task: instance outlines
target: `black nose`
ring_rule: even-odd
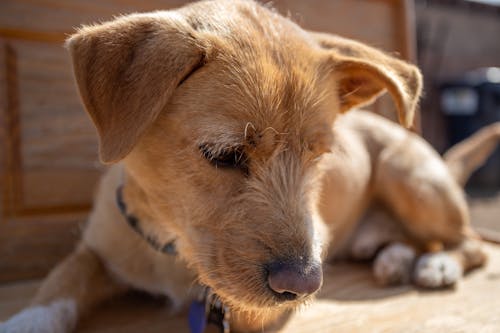
[[[322,286],[322,277],[323,277],[321,265],[317,263],[311,264],[276,262],[268,265],[268,284],[271,289],[278,294],[286,299],[293,299],[303,297],[311,294],[317,291]]]

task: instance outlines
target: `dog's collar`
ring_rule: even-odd
[[[230,317],[230,312],[228,307],[224,306],[216,294],[212,292],[210,288],[206,287],[198,300],[193,301],[189,309],[188,320],[191,333],[204,333],[208,326],[214,326],[220,333],[230,333],[230,327],[229,323]]]
[[[214,293],[207,287],[205,287],[199,299],[192,302],[189,311],[189,325],[191,333],[203,333],[206,329],[208,325],[214,326],[222,333],[230,333],[230,328],[229,323],[230,313],[228,307],[224,306],[215,293]],[[139,234],[143,238],[156,250],[171,255],[177,255],[175,243],[175,239],[163,245],[158,242],[156,238],[145,234],[141,228],[139,219],[134,215],[127,213],[127,206],[123,197],[123,187],[121,184],[116,191],[116,200],[117,206],[131,228]]]
[[[175,239],[165,244],[161,244],[155,237],[146,234],[141,227],[139,219],[135,216],[131,214],[127,213],[127,206],[124,200],[123,195],[123,185],[120,185],[116,191],[116,202],[119,209],[121,213],[124,217],[131,228],[135,231],[143,238],[147,241],[148,244],[156,250],[160,252],[172,255],[177,255],[177,251],[175,243]]]

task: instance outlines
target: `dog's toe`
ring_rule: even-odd
[[[383,285],[392,285],[408,283],[411,281],[410,280],[413,263],[416,257],[416,251],[411,247],[401,243],[393,243],[382,250],[375,259],[373,269],[374,275],[377,282]]]
[[[428,288],[438,288],[452,286],[462,277],[463,271],[459,262],[453,257],[445,253],[430,253],[422,255],[417,262],[414,273],[414,281],[418,286]]]

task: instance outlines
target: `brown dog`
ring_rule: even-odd
[[[417,68],[362,44],[335,36],[308,32],[274,12],[251,1],[203,1],[172,11],[129,15],[107,23],[82,28],[67,41],[82,99],[99,133],[101,160],[113,165],[100,183],[93,211],[78,248],[47,277],[31,307],[0,326],[6,332],[68,332],[75,326],[77,318],[101,301],[130,288],[167,295],[178,308],[190,303],[207,286],[223,302],[221,325],[230,323],[232,329],[246,331],[270,327],[299,305],[309,301],[322,284],[322,261],[350,254],[357,258],[371,258],[382,245],[387,245],[376,257],[374,271],[381,283],[399,283],[412,279],[423,287],[439,287],[454,284],[467,269],[483,264],[484,257],[469,227],[467,204],[457,179],[464,180],[472,166],[459,167],[466,157],[474,156],[479,164],[500,137],[499,126],[491,127],[450,154],[450,169],[421,138],[382,118],[363,111],[343,112],[369,103],[387,90],[394,99],[401,123],[410,126],[421,89],[421,78]],[[422,254],[435,244],[444,247],[443,251]]]

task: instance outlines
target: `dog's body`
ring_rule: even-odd
[[[9,332],[62,332],[71,330],[79,316],[103,300],[132,287],[172,298],[174,306],[181,307],[200,295],[200,283],[210,287],[231,310],[233,328],[244,331],[269,327],[312,296],[321,285],[321,261],[339,257],[370,258],[384,245],[374,261],[375,276],[383,283],[402,283],[411,279],[423,287],[440,287],[454,284],[466,270],[482,265],[484,257],[469,226],[467,205],[460,184],[473,167],[461,167],[465,157],[476,156],[474,166],[483,161],[500,136],[499,126],[491,127],[450,154],[448,166],[424,140],[387,120],[364,111],[339,113],[370,102],[387,88],[395,100],[401,121],[409,126],[420,91],[420,77],[417,68],[360,44],[337,37],[307,32],[278,15],[250,1],[219,1],[198,3],[177,11],[134,15],[100,26],[84,28],[68,41],[82,98],[100,134],[101,158],[106,162],[124,161],[112,166],[101,181],[93,210],[77,250],[50,274],[33,302],[41,307],[26,310],[2,326]],[[158,250],[175,242],[176,256]],[[422,254],[435,244],[444,245],[444,251]],[[122,202],[122,212],[117,204],[117,192]]]

